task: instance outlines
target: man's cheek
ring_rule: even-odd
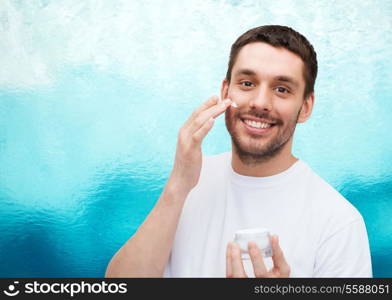
[[[225,115],[225,121],[227,129],[232,133],[236,132],[238,129],[238,116],[231,110],[234,109],[230,107],[226,110]]]
[[[226,111],[225,112],[225,117],[226,121],[229,121],[231,123],[235,120],[236,116],[235,118],[235,113],[233,111],[233,107],[228,107]]]

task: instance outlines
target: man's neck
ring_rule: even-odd
[[[278,174],[286,170],[292,166],[298,159],[292,155],[291,150],[291,145],[285,145],[289,147],[284,147],[281,152],[267,160],[253,164],[248,165],[243,163],[234,149],[232,151],[232,167],[235,172],[241,175],[247,176],[260,177],[270,176]]]

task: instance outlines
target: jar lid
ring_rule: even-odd
[[[247,228],[249,229],[245,229],[239,230],[235,232],[235,236],[238,238],[244,238],[256,236],[263,236],[268,235],[270,231],[268,229],[264,228]]]

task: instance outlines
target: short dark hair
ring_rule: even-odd
[[[258,42],[264,42],[276,47],[282,47],[300,56],[305,65],[304,72],[305,85],[304,98],[307,98],[314,90],[314,86],[317,74],[317,56],[313,47],[305,37],[290,27],[277,25],[267,25],[261,26],[249,30],[240,36],[234,43],[231,48],[230,55],[226,77],[226,79],[230,84],[232,68],[242,47],[249,43]]]

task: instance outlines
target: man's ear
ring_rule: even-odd
[[[298,123],[304,123],[310,116],[312,112],[314,103],[314,92],[312,92],[303,102],[300,112],[297,122]]]
[[[221,90],[221,98],[222,100],[228,98],[229,83],[226,78],[222,81]]]

